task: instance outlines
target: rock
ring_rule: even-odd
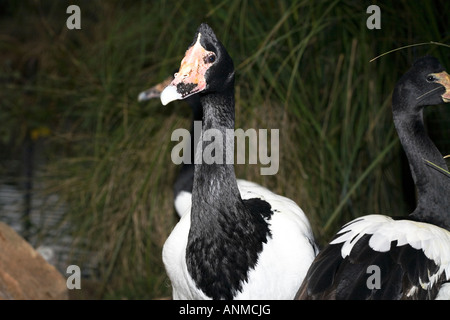
[[[44,300],[53,299],[62,300],[68,299],[68,292],[66,284],[66,279],[50,264],[26,241],[11,228],[7,225],[0,222],[0,299],[35,300]]]

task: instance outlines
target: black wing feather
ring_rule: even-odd
[[[409,244],[398,246],[396,241],[391,242],[390,250],[383,252],[379,252],[372,249],[368,243],[372,235],[365,234],[355,243],[349,256],[343,259],[341,255],[342,243],[329,245],[320,253],[312,264],[297,295],[296,299],[330,299],[357,300],[364,299],[369,300],[428,299],[434,299],[438,292],[440,284],[436,284],[431,288],[424,290],[420,284],[428,281],[428,276],[438,272],[439,267],[434,261],[427,258],[422,250],[415,249]],[[367,268],[371,265],[378,266],[380,271],[380,288],[369,288],[367,284],[368,277],[372,275]]]

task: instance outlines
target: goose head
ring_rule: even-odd
[[[204,93],[219,92],[228,89],[234,85],[234,68],[232,59],[222,44],[217,38],[213,31],[207,24],[203,23],[198,29],[194,37],[194,41],[187,50],[181,64],[178,72],[174,74],[174,79],[164,90],[161,94],[161,101],[164,106],[172,101],[184,99],[198,93]]]
[[[167,87],[173,80],[173,76],[169,76],[161,82],[154,86],[146,90],[139,93],[138,97],[138,101],[141,102],[149,100],[156,98],[160,98],[161,94],[165,87]]]
[[[450,102],[450,77],[436,58],[428,56],[419,59],[414,63],[410,70],[405,73],[398,82],[393,93],[393,113],[418,113],[422,110],[424,106],[437,105],[446,102]]]

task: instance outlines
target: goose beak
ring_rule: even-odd
[[[450,102],[450,76],[447,72],[443,71],[443,72],[435,74],[434,75],[438,80],[435,82],[439,83],[444,86],[446,90],[444,94],[442,96],[443,101],[447,103]]]
[[[155,98],[160,98],[162,92],[164,88],[170,84],[173,79],[172,75],[163,81],[152,87],[138,94],[138,101],[140,102],[149,100]]]
[[[161,94],[161,101],[163,105],[166,105],[172,101],[184,99],[201,91],[205,90],[206,86],[205,74],[206,72],[213,62],[208,61],[208,57],[216,54],[203,48],[200,43],[201,33],[199,33],[196,42],[186,52],[178,72],[174,74],[174,79],[164,90]]]

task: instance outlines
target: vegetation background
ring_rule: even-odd
[[[161,249],[177,220],[173,205],[172,185],[179,168],[171,162],[171,132],[176,128],[190,128],[190,109],[183,100],[164,107],[157,100],[139,104],[137,94],[164,79],[177,68],[199,24],[207,21],[232,55],[236,68],[236,128],[280,128],[280,167],[277,176],[260,176],[259,165],[236,165],[236,176],[254,181],[296,201],[309,217],[319,244],[325,244],[342,224],[360,215],[375,213],[406,216],[414,206],[414,191],[408,169],[392,121],[390,97],[395,83],[417,57],[434,54],[449,71],[450,66],[449,1],[330,1],[283,0],[259,1],[238,0],[204,1],[99,1],[10,1],[0,0],[0,176],[19,184],[26,178],[26,163],[34,163],[32,195],[55,194],[66,209],[60,219],[69,229],[52,235],[54,241],[69,233],[73,240],[70,245],[71,252],[84,252],[68,264],[95,264],[95,273],[90,275],[75,298],[124,299],[150,299],[170,296],[171,290],[161,259]],[[426,119],[431,135],[443,154],[450,154],[450,109],[442,106],[426,109]],[[77,4],[81,10],[81,30],[69,30],[66,26],[68,4]],[[366,8],[374,3],[381,8],[381,30],[368,30]],[[29,231],[48,238],[51,231],[31,225]],[[369,62],[373,58],[394,49],[414,44],[423,44],[391,53]],[[40,209],[45,213],[49,205],[44,203]]]

